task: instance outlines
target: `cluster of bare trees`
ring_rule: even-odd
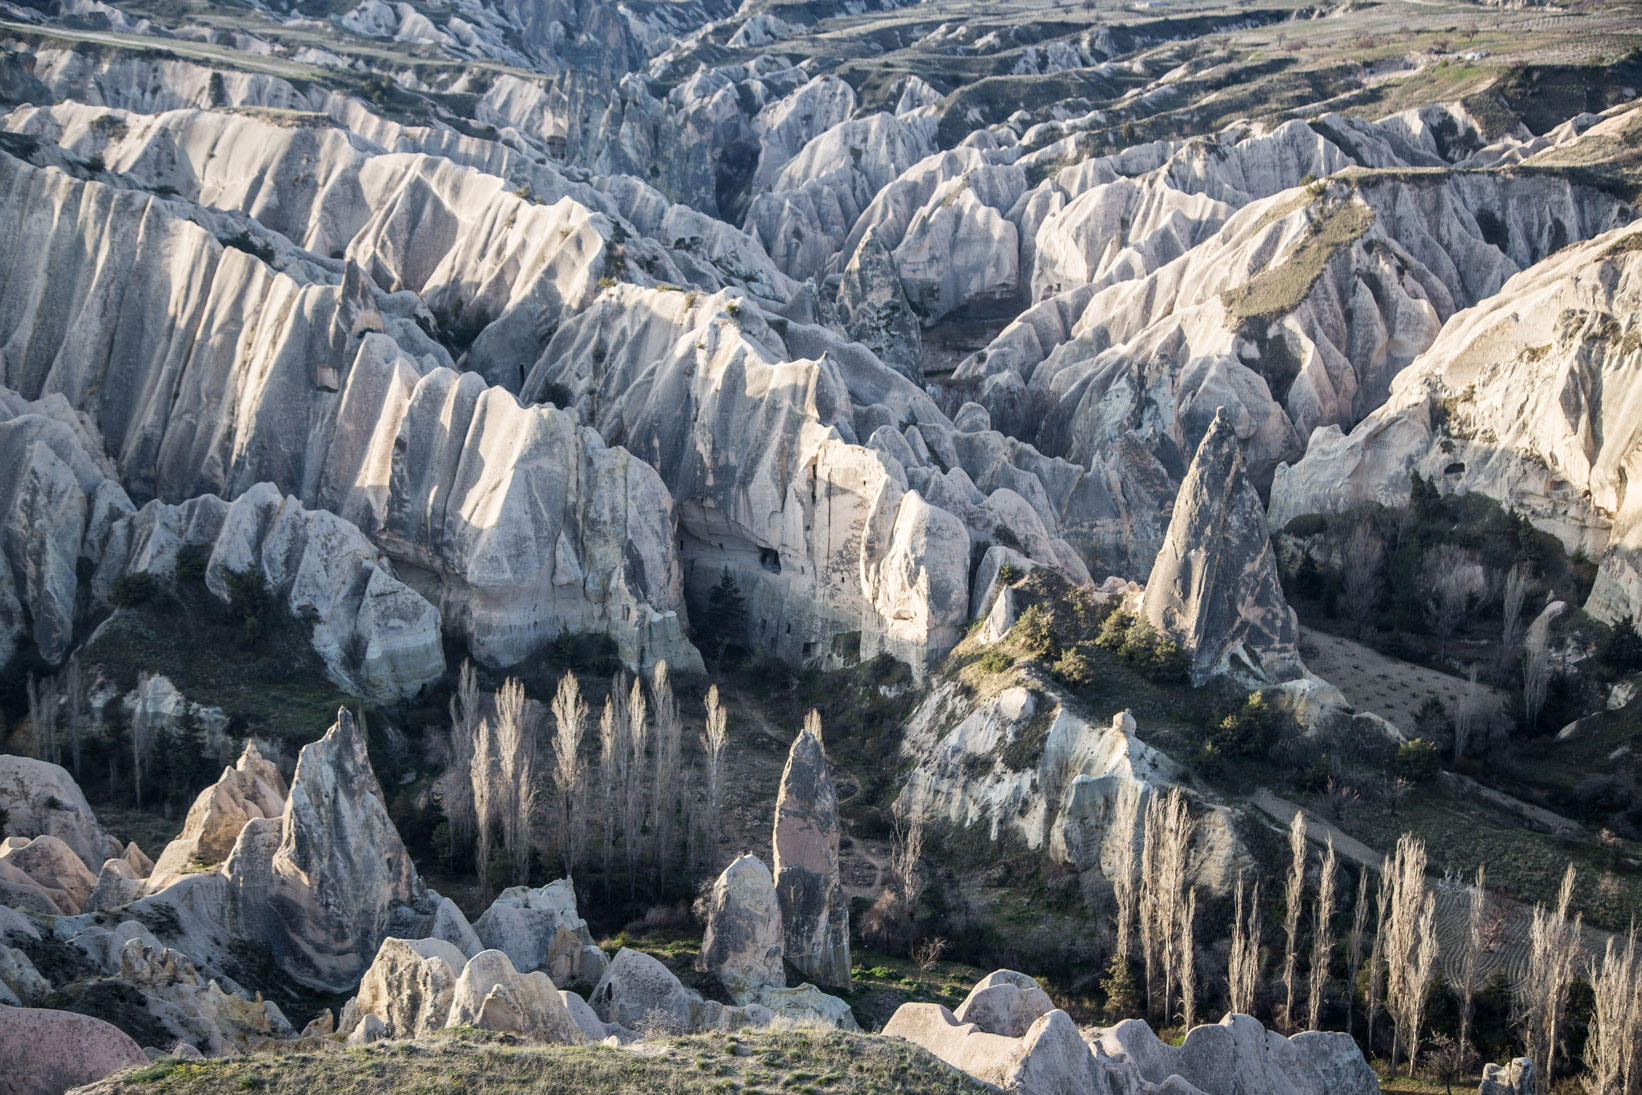
[[[694,868],[699,844],[716,849],[728,741],[726,713],[715,686],[708,695],[706,726],[701,736],[706,768],[707,800],[704,818],[691,817],[690,775],[682,770],[684,724],[665,662],[658,663],[647,681],[618,672],[596,721],[598,772],[592,773],[587,742],[592,711],[573,672],[562,676],[547,712],[526,697],[522,682],[510,678],[495,695],[483,696],[472,664],[463,664],[450,705],[450,769],[439,790],[453,854],[474,846],[481,889],[490,890],[492,849],[499,835],[514,883],[526,881],[536,840],[536,806],[548,778],[555,791],[551,847],[559,856],[566,874],[573,878],[588,856],[587,817],[600,805],[603,823],[596,855],[608,885],[619,869],[627,875],[630,893],[636,893],[639,877],[645,873],[663,887],[681,846]],[[537,741],[550,713],[552,762],[545,774],[537,771]]]
[[[68,752],[68,765],[78,780],[81,776],[83,748],[91,720],[87,682],[81,658],[76,653],[59,674],[45,677],[27,676],[26,697],[29,714],[29,749],[34,758],[60,764],[64,762],[64,747]]]

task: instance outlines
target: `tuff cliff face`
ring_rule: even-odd
[[[1261,682],[1285,681],[1304,674],[1298,651],[1298,620],[1284,599],[1263,507],[1244,467],[1242,452],[1229,416],[1221,410],[1199,446],[1177,496],[1164,544],[1148,579],[1140,608],[1147,619],[1190,654],[1194,683],[1227,673]]]
[[[836,798],[822,744],[807,729],[799,734],[790,750],[776,804],[774,831],[774,879],[784,937],[782,956],[805,976],[828,986],[848,986],[851,978],[849,951],[849,911],[839,875],[839,824]]]

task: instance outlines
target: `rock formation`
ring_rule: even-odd
[[[1261,501],[1245,472],[1242,449],[1228,413],[1221,409],[1202,440],[1177,497],[1165,541],[1149,578],[1141,608],[1144,615],[1160,632],[1179,643],[1191,658],[1194,684],[1226,671],[1257,681],[1284,681],[1304,673],[1298,654],[1298,620],[1284,599]]]
[[[731,862],[715,881],[709,900],[708,924],[696,968],[716,974],[733,996],[761,986],[785,987],[783,952],[785,938],[782,925],[782,909],[773,875],[759,858],[748,853]]]
[[[261,756],[255,744],[248,740],[236,764],[225,769],[217,781],[199,794],[185,818],[182,833],[165,847],[147,880],[147,889],[154,893],[188,870],[215,866],[226,860],[247,821],[253,818],[280,818],[285,809],[286,784],[275,766]]]
[[[41,836],[31,839],[9,838],[0,844],[0,867],[4,868],[3,878],[16,886],[31,883],[50,898],[60,912],[67,914],[78,913],[94,889],[97,879],[67,844],[54,836]]]
[[[1483,1072],[1477,1095],[1532,1095],[1536,1090],[1532,1058],[1521,1057],[1512,1060],[1506,1064],[1488,1063],[1483,1066]]]
[[[1378,1079],[1349,1035],[1339,1032],[1309,1031],[1287,1038],[1265,1030],[1258,1021],[1247,1015],[1231,1014],[1218,1023],[1193,1027],[1180,1047],[1173,1047],[1159,1039],[1144,1022],[1131,1019],[1097,1032],[1092,1041],[1101,1054],[1126,1061],[1146,1082],[1160,1085],[1176,1075],[1207,1095],[1234,1095],[1256,1090],[1277,1095],[1371,1095],[1378,1090]]]
[[[108,1023],[84,1015],[45,1009],[21,1009],[0,1004],[0,1076],[4,1076],[7,1095],[55,1095],[68,1089],[93,1082],[121,1068],[148,1063],[148,1058],[132,1039]]]
[[[0,810],[4,810],[6,820],[3,837],[33,838],[39,836],[52,836],[68,845],[89,870],[99,870],[104,860],[122,856],[120,844],[101,827],[78,785],[66,770],[56,764],[15,755],[0,755]]]
[[[918,321],[905,296],[894,260],[872,231],[867,232],[847,266],[838,292],[837,305],[848,333],[878,355],[885,363],[915,382],[923,380],[919,360],[920,339]]]
[[[792,744],[781,780],[775,811],[774,834],[774,878],[784,936],[783,958],[806,977],[826,986],[849,986],[852,977],[849,950],[848,906],[839,872],[839,840],[841,832],[835,793],[822,743],[805,729]]]
[[[568,879],[562,879],[536,889],[521,886],[505,889],[475,922],[472,929],[484,947],[504,952],[519,971],[545,970],[556,985],[596,985],[602,977],[608,960],[595,944],[585,921],[578,916],[574,888]]]
[[[688,1033],[693,1027],[690,999],[679,980],[656,959],[639,951],[623,948],[610,962],[608,969],[589,995],[588,1002],[603,1021],[647,1033],[674,1034]]]
[[[999,970],[989,974],[975,985],[954,1014],[960,1024],[972,1024],[982,1032],[1010,1037],[1022,1037],[1039,1017],[1053,1009],[1053,1003],[1034,978],[1011,970]]]

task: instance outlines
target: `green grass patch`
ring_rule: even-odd
[[[1306,297],[1329,261],[1335,254],[1361,237],[1373,223],[1374,213],[1351,192],[1337,194],[1332,191],[1315,209],[1315,214],[1303,237],[1292,247],[1283,261],[1262,271],[1247,282],[1222,292],[1222,300],[1230,319],[1241,325],[1268,323],[1294,311]]]

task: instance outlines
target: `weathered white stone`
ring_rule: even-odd
[[[807,730],[803,730],[791,746],[779,788],[774,821],[774,880],[784,935],[783,956],[796,970],[824,985],[848,987],[851,981],[847,898],[844,893],[839,870],[840,827],[835,794],[822,744]]]
[[[689,1032],[692,1018],[689,997],[679,980],[656,959],[639,951],[623,948],[610,963],[609,967],[589,996],[588,1003],[603,1021],[647,1033],[658,1031],[680,1034]]]

